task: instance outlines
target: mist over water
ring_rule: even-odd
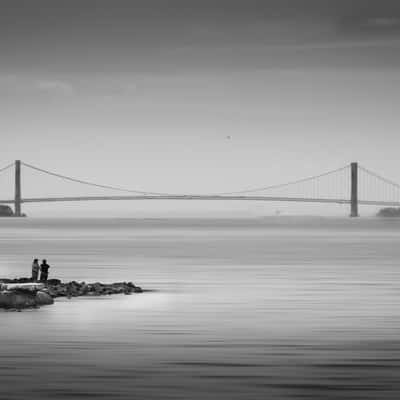
[[[4,219],[0,221],[0,273],[2,277],[27,276],[33,257],[47,258],[51,266],[50,277],[78,281],[130,281],[152,291],[148,293],[94,298],[57,299],[55,305],[18,313],[0,311],[0,399],[84,399],[91,398],[124,399],[141,398],[152,399],[312,399],[398,399],[400,394],[400,267],[400,221],[372,219],[277,218],[237,220],[166,220],[100,219],[65,220],[59,219]]]

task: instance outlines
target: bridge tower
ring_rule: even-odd
[[[14,202],[15,210],[14,208],[15,215],[16,217],[20,217],[22,216],[21,209],[21,161],[16,159],[15,164],[15,193]]]
[[[350,199],[351,210],[350,217],[357,217],[359,216],[358,211],[358,164],[357,162],[353,162],[352,164],[351,162],[351,201]]]

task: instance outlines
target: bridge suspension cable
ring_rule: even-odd
[[[133,193],[142,195],[146,195],[165,196],[172,195],[174,194],[167,193],[153,192],[136,190],[119,187],[112,186],[108,185],[104,185],[71,177],[53,172],[28,164],[24,162],[21,162],[22,165],[31,169],[56,177],[73,182],[83,184],[89,186],[100,188],[113,190],[128,193]]]
[[[360,187],[359,199],[369,201],[372,199],[383,202],[388,203],[393,206],[400,206],[400,184],[392,180],[386,178],[371,170],[359,165],[360,177],[361,182]]]
[[[264,191],[275,189],[281,189],[289,186],[308,182],[341,172],[345,170],[350,168],[350,164],[346,165],[346,166],[329,171],[321,174],[300,179],[292,181],[286,182],[286,183],[267,186],[247,189],[239,191],[228,192],[214,193],[214,195],[235,195],[242,194],[259,192]]]
[[[14,163],[12,163],[2,168],[0,168],[0,173],[14,166]]]
[[[373,177],[383,182],[399,189],[400,189],[400,184],[397,183],[393,181],[383,177],[380,175],[366,168],[359,165],[359,169]]]
[[[192,193],[180,194],[172,193],[156,192],[139,190],[100,184],[93,182],[75,178],[57,173],[23,162],[20,163],[26,167],[54,177],[89,186],[94,187],[128,193],[132,193],[141,195],[164,196],[190,196],[195,195]],[[328,171],[324,173],[280,184],[266,186],[235,191],[206,194],[212,196],[239,195],[255,193],[269,190],[286,188],[298,184],[316,181],[321,178],[327,177],[346,170],[349,169],[350,165],[345,165],[347,166]]]

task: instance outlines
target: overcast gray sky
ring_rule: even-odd
[[[17,158],[62,173],[107,184],[164,192],[219,192],[278,183],[336,168],[355,160],[399,182],[400,114],[400,3],[396,1],[337,0],[185,1],[120,1],[0,0],[0,167]],[[27,173],[24,177],[24,195],[81,193],[79,188],[63,186]],[[118,203],[118,208],[162,210],[185,207],[181,204],[135,205]],[[217,210],[251,206],[197,204],[191,207]],[[62,215],[67,206],[50,205]],[[44,207],[32,206],[34,214]],[[90,205],[80,205],[79,210],[87,209]],[[82,194],[94,193],[83,188]],[[98,208],[117,207],[104,204]]]

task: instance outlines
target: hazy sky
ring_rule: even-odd
[[[65,174],[109,184],[163,192],[219,192],[277,183],[339,167],[355,160],[400,182],[398,154],[400,146],[400,1],[350,0],[176,1],[122,1],[0,0],[0,167],[17,158]],[[65,188],[26,174],[24,178],[24,195],[80,193],[78,188]],[[234,204],[216,205],[208,204],[194,207],[210,209],[239,208]],[[158,210],[186,207],[181,204],[160,204],[148,206]],[[114,203],[106,207],[138,208],[136,204]],[[51,205],[52,210],[64,211],[66,206]],[[82,194],[94,193],[83,188]]]

